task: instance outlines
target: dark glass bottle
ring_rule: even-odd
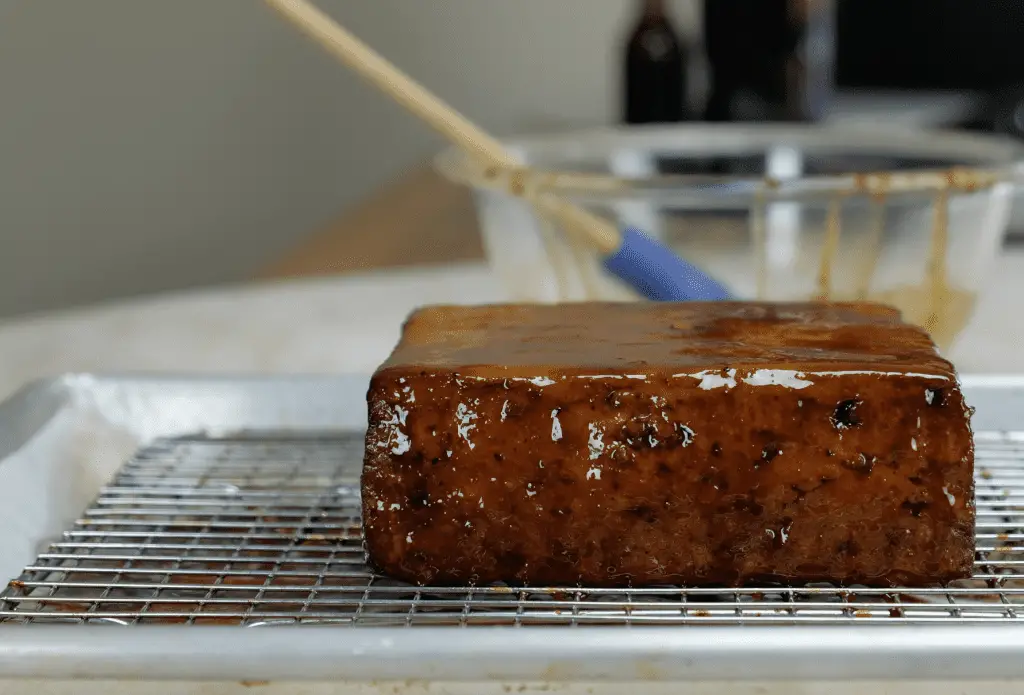
[[[828,101],[832,78],[833,22],[832,12],[833,0],[704,0],[705,43],[710,71],[710,93],[704,118],[710,121],[809,121],[821,119]]]
[[[670,19],[664,0],[642,0],[641,5],[641,17],[631,34],[626,47],[624,91],[624,121],[629,124],[666,123],[678,122],[686,119],[686,58],[685,49]]]

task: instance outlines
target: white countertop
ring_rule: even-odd
[[[403,319],[415,306],[428,303],[479,302],[499,301],[503,296],[485,264],[470,264],[428,269],[256,284],[145,298],[0,324],[0,398],[30,380],[70,372],[165,372],[274,374],[291,373],[369,373],[387,356],[397,339]]]
[[[505,300],[505,294],[485,264],[473,264],[242,286],[152,297],[0,323],[0,399],[30,380],[71,372],[171,372],[274,374],[301,373],[369,373],[385,358],[397,338],[403,318],[416,306],[429,303],[481,303]],[[1024,248],[1004,251],[980,299],[974,317],[950,355],[961,373],[1024,373],[1024,315],[1018,301],[1024,298]]]

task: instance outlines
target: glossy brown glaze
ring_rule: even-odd
[[[363,497],[366,542],[371,562],[392,576],[420,583],[633,584],[734,584],[765,580],[922,585],[969,576],[973,560],[973,452],[967,412],[951,365],[937,355],[925,333],[901,323],[896,311],[873,305],[602,304],[424,309],[408,320],[400,345],[372,380]]]
[[[687,370],[770,367],[775,369],[820,370],[824,364],[830,370],[912,370],[952,375],[952,365],[939,357],[926,333],[901,323],[898,311],[878,304],[781,304],[722,302],[718,303],[597,303],[463,307],[431,307],[415,312],[406,322],[401,343],[382,368],[409,366],[450,369],[480,376],[528,376],[603,373],[607,369],[656,371],[669,374]]]

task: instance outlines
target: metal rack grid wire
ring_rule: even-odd
[[[252,626],[303,623],[363,625],[541,625],[955,623],[1024,620],[1024,433],[982,433],[977,435],[977,552],[974,577],[943,588],[918,589],[811,586],[728,589],[669,587],[625,589],[410,586],[373,573],[364,562],[360,527],[358,478],[363,444],[361,433],[301,434],[252,433],[220,438],[202,436],[157,440],[132,457],[76,523],[0,594],[0,623],[221,624]]]

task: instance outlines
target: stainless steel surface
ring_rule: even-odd
[[[31,387],[0,409],[0,574],[16,579],[4,594],[0,639],[0,672],[7,677],[296,680],[430,679],[564,682],[582,680],[968,678],[1023,678],[1024,544],[1024,377],[964,378],[966,398],[977,407],[979,548],[976,578],[943,589],[775,588],[733,590],[666,588],[600,591],[585,588],[409,587],[372,574],[364,564],[359,538],[357,477],[366,377],[282,379],[213,379],[73,376]]]
[[[160,439],[138,451],[72,527],[0,594],[0,620],[19,623],[43,622],[233,624],[342,623],[360,625],[626,625],[707,623],[722,624],[833,624],[1021,621],[1024,617],[1024,434],[981,432],[977,439],[977,554],[975,578],[932,589],[804,588],[763,587],[734,590],[669,587],[608,590],[584,587],[412,587],[373,573],[364,563],[360,531],[358,478],[362,457],[362,433],[317,434],[250,433],[236,436]]]

